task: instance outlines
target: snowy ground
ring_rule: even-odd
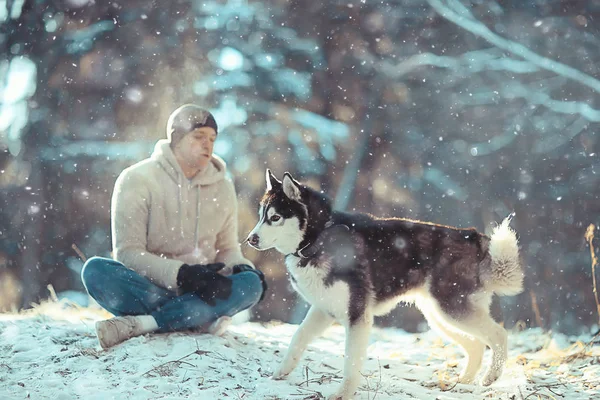
[[[107,316],[94,308],[80,308],[64,302],[43,304],[33,312],[18,315],[0,314],[0,399],[185,399],[320,399],[332,393],[341,379],[344,334],[342,327],[334,326],[308,349],[303,360],[287,381],[273,381],[269,379],[272,370],[281,359],[296,326],[278,323],[245,323],[233,326],[224,337],[190,333],[160,334],[134,338],[108,351],[102,351],[97,343],[93,329],[95,321]],[[491,387],[453,384],[463,363],[462,355],[454,345],[444,344],[433,332],[417,335],[389,329],[378,329],[372,334],[368,360],[363,370],[363,381],[355,399],[461,399],[600,399],[600,345],[590,344],[591,338],[572,338],[544,333],[537,329],[509,335],[510,355],[506,371],[500,380]]]

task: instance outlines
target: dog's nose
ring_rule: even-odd
[[[257,246],[259,242],[259,236],[256,234],[252,234],[251,236],[250,234],[247,240],[252,246]]]

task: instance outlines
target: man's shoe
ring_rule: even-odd
[[[106,320],[96,322],[95,326],[98,339],[100,344],[103,349],[107,349],[123,342],[133,337],[138,336],[144,333],[143,328],[135,316],[124,316],[122,317],[117,317]]]

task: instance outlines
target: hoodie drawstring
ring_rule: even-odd
[[[182,187],[183,183],[180,175],[178,185],[178,204],[179,224],[180,236],[183,240],[184,236],[184,229],[183,231],[184,217],[183,212],[184,208],[182,202],[183,204],[182,193]]]
[[[195,240],[195,251],[199,253],[199,243],[200,229],[200,225],[201,197],[201,193],[200,184],[196,185],[197,189],[197,196],[196,219]]]

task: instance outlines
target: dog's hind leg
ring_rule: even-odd
[[[369,338],[373,322],[373,316],[366,312],[354,322],[349,322],[346,326],[345,360],[344,365],[344,377],[340,387],[337,392],[329,397],[328,400],[348,400],[352,399],[359,385],[361,376],[361,370],[366,356]]]
[[[459,377],[459,383],[472,384],[481,366],[485,349],[485,345],[478,339],[463,332],[462,333],[452,328],[445,323],[443,318],[439,315],[438,311],[432,310],[423,310],[422,308],[423,313],[431,328],[436,331],[449,340],[459,345],[463,350],[466,356],[466,365],[461,373]]]
[[[490,315],[488,308],[478,304],[473,304],[473,309],[469,314],[463,317],[452,317],[447,314],[440,314],[444,322],[455,328],[464,332],[469,335],[478,339],[491,348],[492,352],[492,360],[481,381],[482,385],[487,386],[491,384],[499,378],[502,373],[507,357],[507,333],[505,329],[494,321]]]
[[[312,305],[305,318],[294,335],[292,339],[289,347],[282,363],[273,375],[273,379],[282,379],[290,373],[296,366],[301,358],[303,353],[310,342],[314,339],[322,334],[333,322],[335,319],[325,312],[313,306]]]

